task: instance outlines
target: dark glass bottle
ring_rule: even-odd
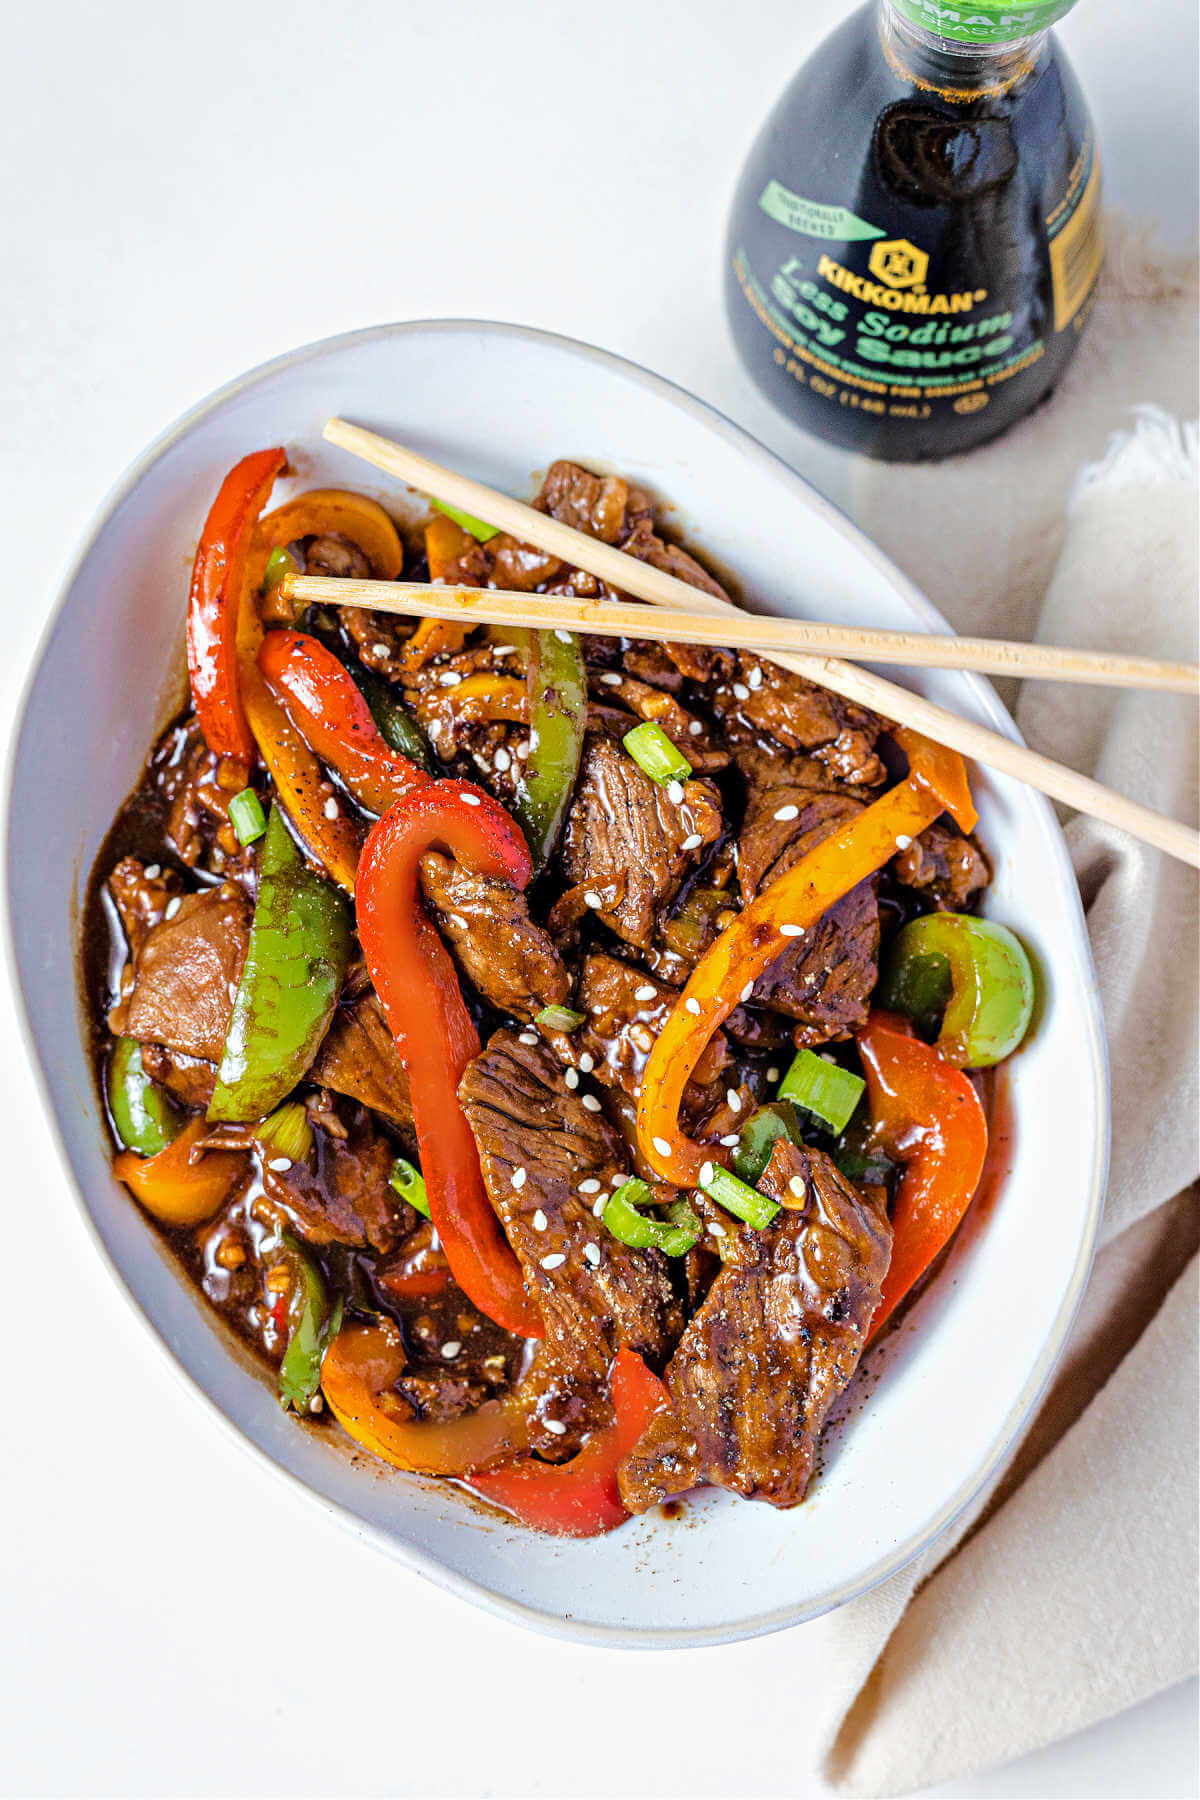
[[[1072,0],[1042,0],[1004,9],[997,0],[953,7],[930,0],[870,0],[831,35],[798,73],[767,121],[745,165],[732,211],[726,255],[726,300],[734,340],[743,362],[761,390],[795,422],[839,445],[882,458],[913,461],[968,450],[1014,423],[1053,390],[1074,351],[1090,310],[1102,257],[1099,165],[1091,119],[1069,64],[1044,26],[1067,10]]]

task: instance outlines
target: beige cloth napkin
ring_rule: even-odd
[[[1197,1243],[1200,1238],[1197,1060],[1197,907],[1193,872],[1079,817],[1066,826],[1095,954],[1112,1064],[1113,1157],[1100,1250],[1080,1315],[1049,1395],[1001,1477],[946,1540],[881,1587],[822,1622],[829,1668],[820,1773],[839,1793],[897,1795],[1006,1760],[1102,1718],[1186,1676],[1197,1668]],[[1055,400],[992,447],[932,468],[871,470],[856,513],[867,529],[920,581],[960,629],[1195,659],[1197,627],[1197,433],[1166,414],[1195,410],[1195,275],[1189,263],[1166,261],[1115,219],[1109,272],[1090,335]],[[1196,814],[1196,711],[1189,699],[1032,685],[1019,696],[1016,715],[1030,743],[1156,808],[1193,822]]]

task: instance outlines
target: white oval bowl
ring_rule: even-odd
[[[710,1644],[763,1633],[815,1616],[888,1577],[937,1537],[998,1467],[1042,1389],[1063,1344],[1089,1269],[1106,1173],[1108,1114],[1105,1050],[1087,934],[1061,833],[1046,801],[1011,780],[975,773],[981,835],[996,868],[986,911],[1017,929],[1040,965],[1045,1001],[1036,1034],[1010,1068],[1013,1133],[1009,1170],[986,1205],[975,1207],[944,1270],[902,1328],[866,1363],[826,1441],[811,1497],[793,1513],[712,1493],[688,1501],[682,1518],[647,1517],[591,1543],[538,1537],[484,1514],[451,1488],[401,1475],[349,1450],[338,1432],[302,1429],[280,1413],[271,1385],[190,1286],[109,1169],[110,1145],[95,1094],[78,994],[77,928],[88,870],[162,723],[169,671],[179,669],[187,573],[200,522],[225,471],[250,448],[286,444],[302,485],[349,485],[403,507],[414,503],[320,437],[325,418],[337,411],[521,497],[555,456],[621,472],[653,490],[686,540],[731,573],[756,609],[900,628],[946,629],[938,614],[863,536],[790,469],[718,413],[648,372],[599,350],[532,330],[463,320],[383,326],[300,349],[232,383],[175,424],[123,477],[88,536],[47,628],[27,691],[10,770],[7,874],[11,944],[32,1047],[65,1160],[103,1253],[160,1342],[222,1421],[379,1547],[458,1594],[513,1618],[587,1640],[637,1646]],[[1015,727],[986,682],[952,673],[900,677],[963,714],[1016,737]]]

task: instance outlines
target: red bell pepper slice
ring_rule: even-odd
[[[660,1177],[678,1186],[695,1186],[704,1163],[729,1160],[729,1152],[689,1139],[680,1128],[679,1113],[684,1091],[713,1035],[757,979],[799,933],[812,927],[835,902],[881,867],[909,840],[948,810],[966,831],[976,820],[961,756],[900,728],[893,734],[910,759],[908,777],[825,839],[757,897],[717,939],[697,965],[658,1036],[644,1071],[637,1113],[638,1146],[645,1160]]]
[[[314,637],[291,630],[272,630],[265,635],[258,654],[258,667],[267,685],[288,713],[293,725],[316,755],[343,778],[354,797],[370,810],[381,815],[407,793],[432,779],[409,759],[394,752],[383,739],[355,682],[331,651]]]
[[[462,996],[453,964],[421,902],[418,879],[419,860],[430,848],[444,849],[475,873],[525,888],[532,872],[528,849],[518,827],[500,805],[472,783],[438,779],[412,789],[369,832],[357,873],[357,924],[366,963],[409,1077],[415,1127],[432,1220],[457,1283],[482,1312],[510,1331],[529,1337],[542,1336],[542,1321],[484,1189],[474,1137],[456,1096],[466,1064],[480,1051],[478,1036]]]
[[[576,1456],[565,1464],[557,1465],[527,1458],[469,1479],[469,1485],[485,1498],[535,1529],[573,1537],[593,1537],[610,1531],[630,1518],[617,1489],[617,1471],[656,1415],[671,1405],[667,1388],[634,1351],[621,1346],[609,1372],[615,1419],[613,1425],[592,1433]]]
[[[953,1236],[978,1187],[987,1151],[988,1131],[983,1105],[967,1075],[947,1062],[938,1050],[915,1036],[904,1019],[874,1011],[857,1039],[874,1129],[904,1168],[893,1209],[893,1245],[891,1261],[867,1339],[872,1338]]]
[[[239,693],[239,664],[253,657],[261,630],[246,583],[247,563],[256,522],[274,484],[288,463],[284,449],[278,447],[246,455],[226,476],[208,514],[195,555],[187,614],[187,649],[191,689],[200,726],[210,750],[234,757],[249,765],[255,760],[255,744]]]

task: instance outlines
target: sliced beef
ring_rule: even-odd
[[[655,782],[607,735],[595,734],[586,743],[578,782],[563,834],[562,862],[575,891],[566,910],[590,908],[619,936],[637,947],[647,947],[653,934],[656,910],[672,899],[706,847],[717,840],[721,829],[720,800],[711,784],[695,780],[664,787]]]
[[[217,1063],[176,1052],[158,1044],[142,1043],[142,1061],[145,1072],[189,1107],[206,1110],[212,1099],[216,1083]]]
[[[861,802],[842,795],[817,792],[784,781],[767,788],[756,787],[751,790],[738,843],[738,875],[743,896],[747,901],[788,871],[824,839],[862,811]]]
[[[555,946],[545,930],[531,919],[525,896],[507,882],[479,876],[439,853],[430,852],[421,859],[420,874],[424,894],[434,909],[438,926],[473,985],[499,1012],[529,1020],[546,1005],[563,1002],[570,992],[570,979]]]
[[[702,774],[714,773],[726,767],[730,761],[729,753],[712,742],[704,721],[686,709],[672,694],[661,687],[614,669],[589,669],[591,692],[603,703],[621,702],[640,720],[656,723],[686,757],[694,770]],[[624,729],[634,728],[632,719]]]
[[[874,749],[883,724],[871,713],[774,664],[747,654],[739,654],[734,678],[719,680],[708,696],[713,707],[725,721],[732,742],[749,743],[762,735],[789,750],[810,752],[839,782],[855,789],[871,789],[884,781],[886,772]]]
[[[555,1034],[552,1040],[560,1056],[573,1068],[593,1072],[596,1080],[636,1096],[647,1059],[679,997],[679,990],[608,954],[591,954],[583,960],[574,1002],[575,1008],[585,1014],[585,1022],[573,1032]],[[703,1086],[715,1080],[729,1057],[724,1037],[720,1031],[715,1033],[696,1068],[694,1080]]]
[[[338,1007],[307,1079],[356,1100],[395,1123],[408,1138],[412,1135],[413,1121],[408,1078],[376,994],[370,989]]]
[[[241,845],[229,817],[229,803],[246,785],[246,768],[238,759],[220,755],[208,748],[194,716],[170,730],[159,744],[152,762],[152,776],[167,806],[167,838],[182,862],[249,884],[252,879],[255,859],[251,848]]]
[[[631,1250],[605,1231],[594,1212],[595,1203],[625,1176],[629,1165],[622,1140],[604,1116],[595,1097],[567,1087],[562,1069],[546,1044],[527,1044],[509,1031],[499,1031],[465,1071],[458,1093],[476,1141],[486,1188],[544,1317],[548,1344],[562,1364],[590,1383],[604,1384],[611,1360],[621,1343],[658,1360],[668,1351],[676,1325],[667,1260],[656,1250]]]
[[[624,533],[626,509],[629,496],[629,485],[619,477],[599,477],[566,460],[558,460],[549,469],[533,506],[571,527],[607,543],[616,544]]]
[[[964,835],[948,822],[937,821],[922,832],[892,862],[892,872],[900,883],[919,892],[932,903],[936,910],[959,911],[970,908],[991,881],[991,869],[985,854],[973,838]]]
[[[791,1040],[799,1048],[845,1038],[866,1023],[870,997],[877,982],[880,933],[876,878],[871,878],[859,884],[825,913],[817,924],[791,943],[754,984],[753,1002],[796,1020]]]
[[[161,921],[148,932],[134,963],[134,979],[125,1027],[132,1036],[214,1063],[220,1059],[249,938],[251,906],[242,888],[228,882],[221,887],[169,902]]]
[[[759,1186],[783,1205],[773,1223],[761,1232],[738,1226],[719,1272],[665,1372],[674,1407],[654,1422],[620,1470],[619,1487],[626,1506],[637,1512],[705,1481],[786,1508],[802,1501],[812,1472],[817,1441],[832,1405],[854,1374],[890,1259],[891,1231],[884,1212],[850,1185],[826,1156],[779,1140]]]
[[[150,931],[163,920],[168,904],[180,893],[179,877],[171,870],[164,871],[159,864],[146,864],[130,855],[118,862],[108,878],[107,887],[117,911],[132,959],[136,959]]]
[[[373,573],[370,561],[361,548],[349,539],[336,532],[311,539],[305,550],[305,567],[308,574],[341,579],[348,578],[369,579]]]
[[[280,1156],[267,1159],[262,1175],[267,1204],[281,1212],[307,1240],[316,1245],[333,1243],[388,1252],[416,1225],[417,1216],[388,1184],[395,1152],[384,1137],[377,1132],[364,1108],[352,1107],[342,1136],[318,1129],[313,1158],[308,1162],[289,1162]]]

